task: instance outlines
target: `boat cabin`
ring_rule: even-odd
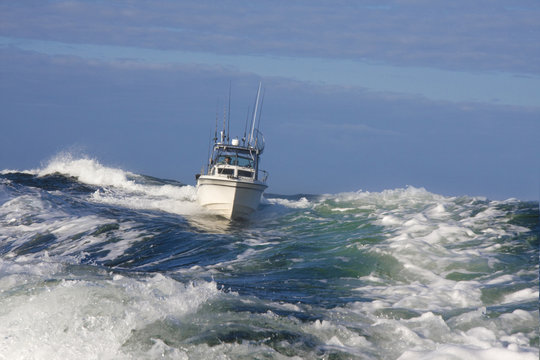
[[[227,175],[228,177],[239,178],[243,178],[253,180],[257,180],[258,176],[257,175],[258,153],[257,149],[231,145],[227,144],[216,144],[213,153],[213,157],[210,162],[209,175]]]

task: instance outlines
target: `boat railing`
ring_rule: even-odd
[[[262,182],[266,183],[267,179],[268,179],[269,173],[267,171],[263,170],[259,170],[259,174],[263,174],[262,175],[262,177],[259,175],[258,178],[261,179]]]

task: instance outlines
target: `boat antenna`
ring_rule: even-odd
[[[221,140],[223,143],[226,139],[226,132],[225,134],[226,126],[226,120],[227,110],[225,105],[224,104],[223,115],[223,125],[221,135]]]
[[[213,139],[215,144],[216,143],[218,138],[217,137],[218,118],[218,112],[219,104],[216,104],[216,119],[215,126],[214,139]]]
[[[252,144],[251,143],[253,140],[253,134],[254,132],[256,119],[258,110],[258,106],[260,95],[261,86],[261,82],[259,82],[259,85],[256,98],[255,106],[253,114],[253,122],[252,124],[250,138],[248,144]]]
[[[210,157],[211,149],[211,140],[212,142],[211,134],[210,134],[208,146],[208,152],[207,157],[208,161],[207,166],[207,173],[209,169],[210,168],[210,164],[212,160]]]
[[[245,127],[243,136],[242,141],[243,141],[243,145],[245,145],[247,129],[247,127],[249,119],[250,108],[248,105],[248,109],[245,123]]]
[[[232,83],[230,80],[229,87],[229,96],[228,103],[227,122],[227,143],[229,143],[230,137],[229,139],[230,133],[230,123],[231,105],[231,93]]]

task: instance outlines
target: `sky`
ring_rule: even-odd
[[[193,185],[195,175],[208,158],[208,146],[217,115],[221,120],[231,86],[231,135],[241,135],[260,80],[266,90],[260,127],[267,140],[261,166],[270,173],[268,192],[280,194],[376,191],[414,186],[447,196],[481,196],[498,200],[513,198],[538,201],[540,185],[540,3],[536,1],[341,1],[302,0],[288,1],[82,1],[0,1],[0,169],[36,169],[61,152],[95,158],[104,165]]]

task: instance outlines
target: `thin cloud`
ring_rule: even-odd
[[[387,1],[379,6],[364,6],[352,1],[327,2],[311,1],[279,2],[223,1],[212,3],[202,3],[193,1],[171,2],[138,1],[98,2],[69,1],[59,2],[3,2],[0,6],[0,33],[5,36],[72,42],[211,52],[223,54],[249,54],[291,56],[311,56],[369,60],[409,66],[423,66],[467,70],[492,70],[540,74],[540,49],[537,45],[540,39],[540,6],[531,1],[521,3],[520,8],[508,7],[506,1],[445,2],[419,1]]]

